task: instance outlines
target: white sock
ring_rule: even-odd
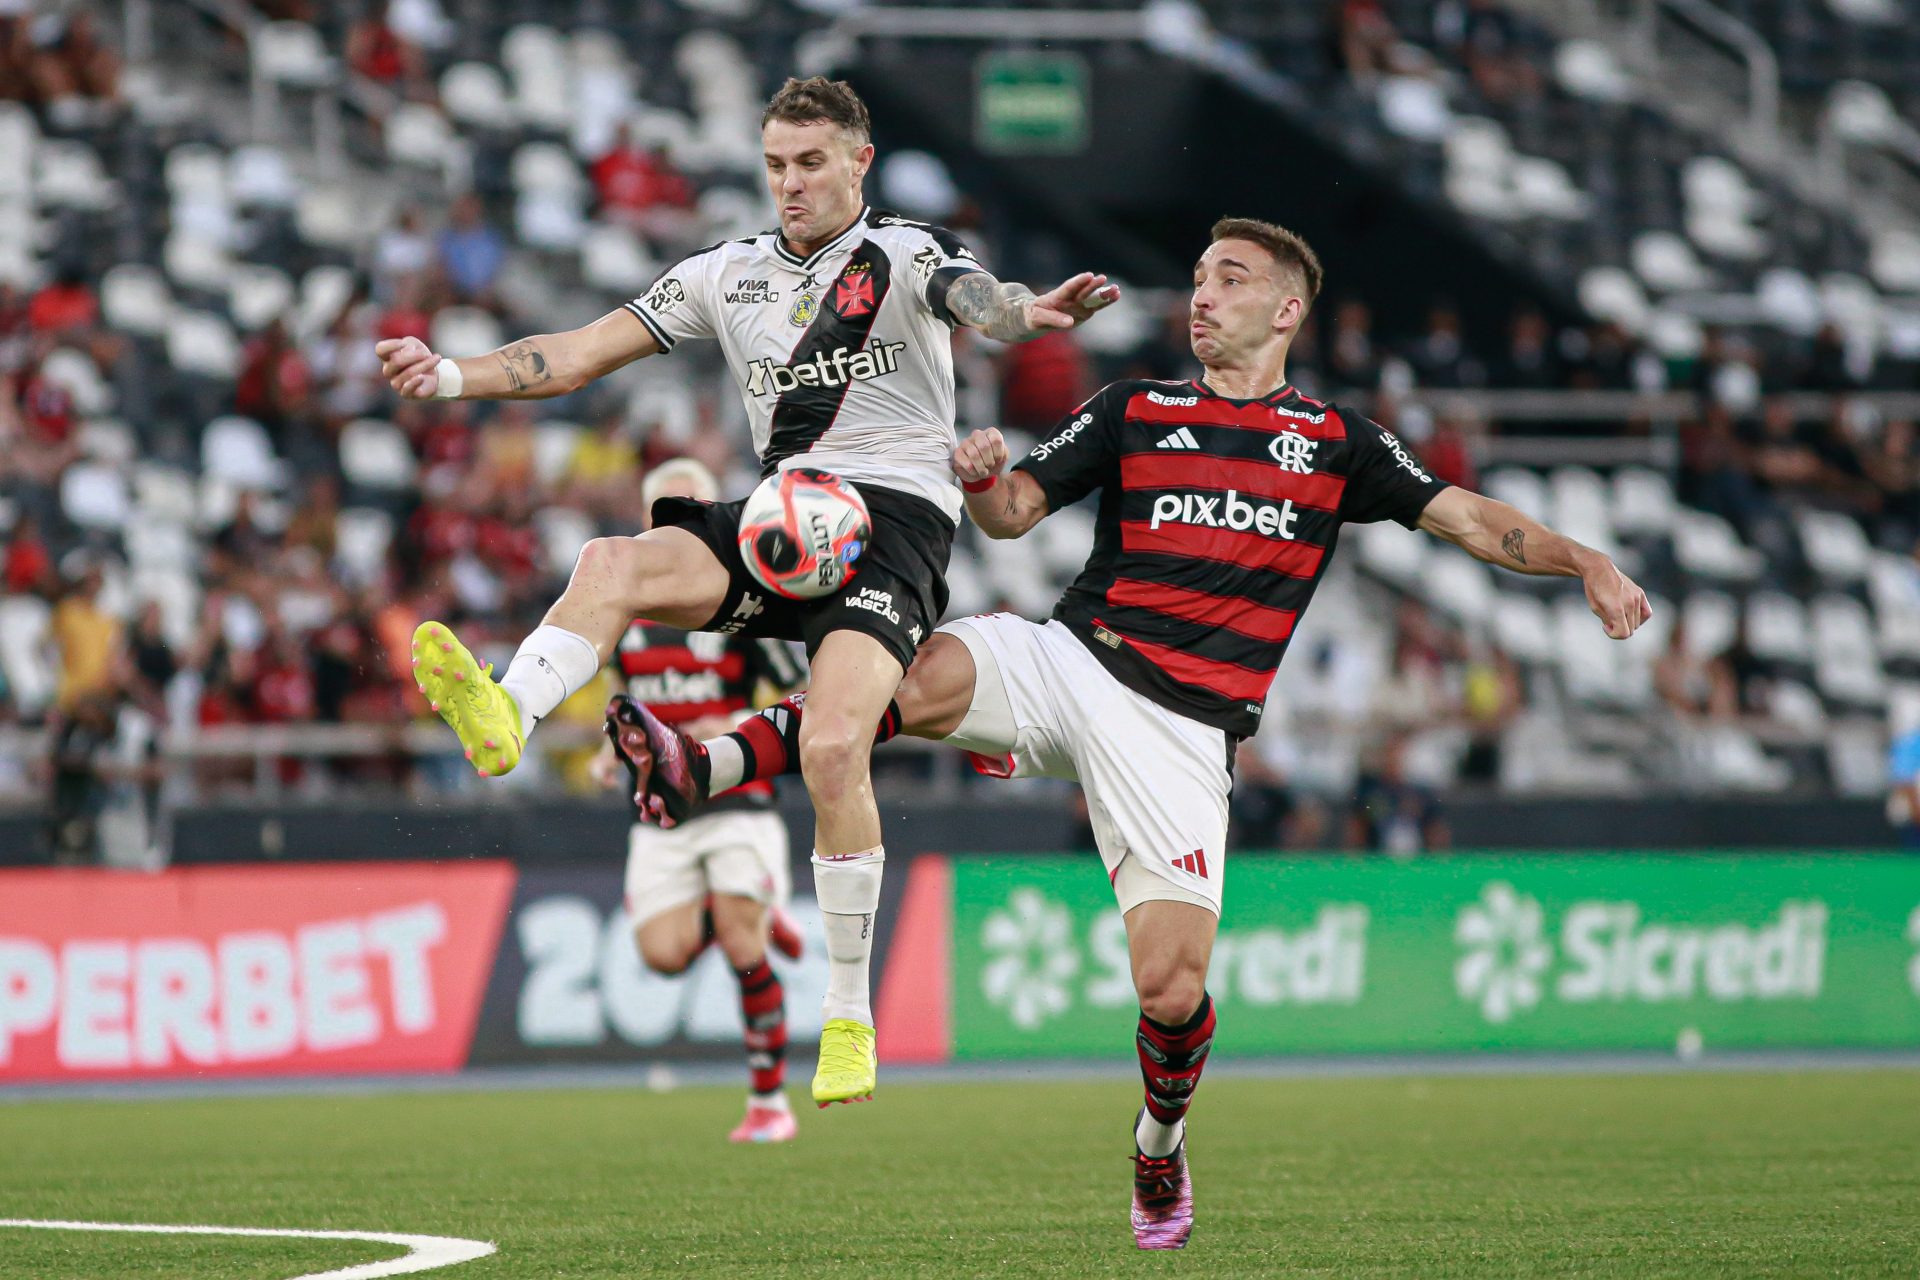
[[[556,626],[543,624],[528,636],[516,652],[499,684],[514,698],[521,712],[523,732],[531,733],[534,723],[547,716],[571,695],[592,682],[602,666],[596,647],[586,638]]]
[[[789,1102],[784,1090],[778,1090],[764,1095],[750,1092],[748,1102],[750,1106],[770,1109],[785,1112],[790,1109]]]
[[[709,765],[708,795],[718,795],[742,784],[745,776],[745,757],[738,740],[728,734],[717,738],[706,740],[701,744],[706,748]]]
[[[878,846],[868,851],[824,859],[816,852],[813,857],[816,898],[822,911],[829,967],[828,984],[822,1008],[824,1019],[848,1018],[870,1027],[875,1025],[870,1003],[869,970],[873,939],[873,922],[879,906],[885,847]]]
[[[1170,1124],[1164,1124],[1155,1119],[1150,1112],[1143,1109],[1136,1125],[1136,1142],[1141,1153],[1150,1157],[1161,1158],[1171,1154],[1183,1139],[1185,1122],[1184,1117]]]

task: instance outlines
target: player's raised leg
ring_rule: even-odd
[[[584,546],[566,590],[536,630],[525,639],[498,683],[443,622],[422,622],[413,636],[412,655],[416,684],[457,735],[480,776],[500,775],[514,768],[535,725],[574,692],[592,682],[635,617],[690,629],[707,624],[722,603],[729,586],[729,574],[705,543],[684,529],[669,526],[631,537],[598,537]]]
[[[818,1105],[870,1099],[878,1082],[869,978],[874,918],[879,908],[884,857],[878,812],[872,792],[870,758],[874,729],[901,681],[903,666],[881,642],[862,631],[840,630],[827,634],[816,653],[807,701],[809,712],[799,730],[798,743],[802,774],[816,810],[814,864],[815,894],[823,914],[829,970],[819,1062],[811,1090]]]
[[[1125,916],[1133,976],[1141,1008],[1136,1040],[1144,1087],[1144,1104],[1135,1121],[1136,1152],[1131,1220],[1137,1246],[1143,1249],[1177,1249],[1185,1246],[1193,1229],[1193,1197],[1186,1152],[1186,1117],[1214,1038],[1215,1012],[1203,985],[1218,920],[1211,910],[1189,902],[1150,900],[1135,905]]]

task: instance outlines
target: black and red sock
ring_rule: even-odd
[[[1148,1115],[1161,1124],[1172,1125],[1184,1118],[1211,1048],[1216,1022],[1210,996],[1204,995],[1200,1005],[1186,1022],[1174,1027],[1162,1024],[1142,1013],[1138,1022],[1137,1049],[1145,1087],[1145,1104]]]
[[[739,744],[744,762],[742,784],[801,772],[800,753],[800,727],[804,712],[804,693],[790,696],[744,720],[729,736]],[[877,726],[873,741],[876,746],[898,736],[902,717],[897,702],[890,701]],[[706,786],[709,773],[707,754],[701,751],[696,767],[701,785]]]
[[[746,1048],[753,1094],[763,1096],[779,1093],[784,1084],[787,1034],[784,1011],[784,989],[772,965],[764,957],[749,969],[735,970],[740,986]]]

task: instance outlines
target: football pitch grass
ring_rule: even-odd
[[[1331,1079],[1225,1077],[1204,1083],[1190,1139],[1199,1226],[1184,1254],[1138,1254],[1127,1227],[1129,1133],[1138,1083],[1025,1081],[1002,1070],[981,1084],[886,1083],[874,1104],[802,1112],[800,1140],[788,1147],[736,1148],[723,1141],[743,1097],[738,1089],[467,1092],[114,1102],[39,1101],[0,1105],[0,1217],[426,1233],[496,1241],[497,1255],[425,1274],[450,1280],[539,1277],[1307,1276],[1911,1276],[1920,1271],[1920,1071]],[[278,1280],[397,1256],[397,1247],[353,1242],[100,1234],[0,1228],[0,1278],[198,1277]]]

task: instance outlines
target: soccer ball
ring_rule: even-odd
[[[768,477],[748,496],[741,513],[738,531],[738,548],[749,573],[772,593],[788,599],[814,599],[834,593],[854,574],[854,562],[872,538],[868,508],[855,486],[835,475],[815,469],[793,468]]]

